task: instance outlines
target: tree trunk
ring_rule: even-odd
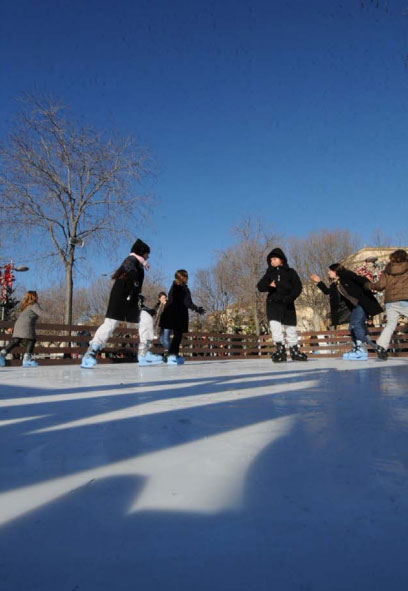
[[[72,248],[67,262],[66,263],[66,288],[65,309],[64,324],[72,324],[73,295],[73,273],[74,253],[74,249]]]
[[[321,318],[319,313],[315,310],[313,310],[313,327],[314,331],[320,331],[321,327]]]

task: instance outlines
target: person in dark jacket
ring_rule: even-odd
[[[143,302],[141,294],[144,277],[144,271],[148,266],[147,262],[150,252],[150,247],[138,238],[133,245],[129,254],[112,276],[114,282],[111,291],[104,323],[97,329],[88,349],[82,360],[81,367],[86,368],[91,368],[97,363],[96,358],[97,352],[104,348],[120,321],[139,324],[139,365],[151,365],[161,363],[163,359],[159,356],[152,355],[148,350],[153,339],[153,319],[147,311],[142,310]]]
[[[32,359],[32,355],[36,341],[36,332],[35,328],[37,320],[43,312],[38,303],[38,295],[36,291],[29,291],[25,293],[20,305],[20,313],[14,326],[12,340],[5,348],[0,351],[0,367],[5,365],[6,356],[14,348],[20,345],[24,339],[26,342],[26,352],[23,357],[22,367],[38,367],[38,362]]]
[[[272,336],[277,350],[272,355],[272,362],[283,362],[287,360],[283,328],[285,330],[291,358],[296,361],[307,361],[307,356],[299,350],[296,326],[297,320],[294,302],[299,296],[302,290],[302,285],[297,272],[288,265],[286,256],[280,248],[275,248],[267,256],[268,267],[266,273],[258,283],[257,287],[260,292],[267,292],[266,311]]]
[[[189,317],[189,309],[201,314],[205,313],[204,308],[195,305],[192,300],[191,293],[187,285],[188,279],[188,274],[186,270],[180,269],[175,274],[175,278],[169,292],[167,303],[160,318],[160,326],[164,329],[173,330],[173,337],[170,345],[167,363],[171,365],[182,364],[185,360],[179,356],[179,351],[183,333],[188,331]]]
[[[329,287],[325,284],[317,274],[312,274],[310,278],[324,294],[329,296],[331,324],[335,329],[338,325],[347,324],[350,320],[351,314],[351,310],[346,299],[339,292],[337,284],[338,279],[334,276],[336,275],[332,268],[337,265],[330,265],[328,271],[330,282]]]
[[[345,268],[340,263],[336,263],[330,266],[333,278],[337,281],[337,288],[351,310],[351,314],[349,328],[352,338],[353,346],[352,350],[343,355],[343,359],[354,360],[365,360],[369,358],[365,344],[369,344],[375,349],[376,345],[370,338],[366,328],[366,322],[367,316],[372,317],[382,312],[382,308],[375,297],[368,288],[367,279]]]

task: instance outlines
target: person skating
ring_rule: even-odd
[[[328,274],[330,281],[329,287],[325,284],[317,274],[312,274],[310,278],[324,294],[329,296],[331,325],[336,329],[338,325],[347,324],[350,320],[351,314],[351,310],[348,305],[347,301],[341,294],[338,289],[338,284],[337,286],[338,279],[333,269],[329,265]]]
[[[170,336],[171,330],[160,327],[160,320],[165,307],[167,302],[167,294],[163,291],[158,294],[158,300],[155,307],[154,326],[154,330],[155,338],[159,338],[164,350],[163,355],[163,361],[167,361],[169,346],[170,348]]]
[[[388,360],[388,355],[387,350],[394,331],[397,325],[400,316],[408,317],[408,254],[405,250],[399,249],[390,254],[390,260],[378,281],[374,282],[368,282],[366,286],[375,291],[384,291],[384,299],[387,319],[386,324],[377,340],[377,357],[381,360]]]
[[[153,330],[153,320],[150,314],[142,309],[141,294],[144,277],[144,270],[148,268],[147,260],[150,253],[150,247],[138,238],[133,245],[129,254],[112,276],[114,283],[111,290],[108,306],[104,322],[97,330],[91,342],[88,350],[82,360],[81,367],[86,368],[93,368],[97,362],[96,358],[99,351],[103,349],[117,326],[121,321],[139,324],[139,340],[138,359],[140,365],[152,365],[162,363],[162,358],[149,352],[154,335]]]
[[[296,326],[297,320],[294,302],[299,296],[302,290],[302,284],[296,271],[289,267],[286,256],[280,248],[275,248],[267,255],[267,271],[257,285],[259,291],[268,293],[266,304],[266,312],[272,336],[276,349],[271,357],[273,362],[285,362],[287,358],[284,331],[286,332],[286,338],[289,348],[291,359],[295,361],[307,361],[307,356],[299,350]]]
[[[36,341],[36,332],[35,328],[37,320],[43,312],[38,302],[38,295],[36,291],[27,291],[22,300],[20,306],[20,313],[14,326],[12,339],[8,345],[0,351],[0,366],[5,366],[6,356],[11,350],[20,345],[24,339],[26,342],[26,352],[23,357],[22,367],[28,368],[37,367],[38,364],[32,357],[33,352]]]
[[[340,263],[336,263],[329,266],[332,271],[333,277],[337,282],[337,288],[346,301],[351,310],[351,314],[349,328],[351,334],[353,345],[352,349],[343,355],[343,359],[352,360],[368,360],[368,355],[366,345],[368,344],[375,349],[376,345],[369,336],[366,325],[367,316],[373,317],[383,311],[375,297],[368,288],[367,279],[345,268]]]
[[[173,330],[173,337],[169,349],[169,354],[167,360],[167,364],[171,365],[182,364],[185,358],[179,356],[179,351],[183,333],[188,331],[189,317],[189,309],[203,315],[205,312],[204,308],[195,305],[192,300],[191,293],[187,285],[188,279],[188,274],[186,270],[180,269],[175,274],[175,278],[169,292],[167,303],[160,318],[160,326],[164,329]]]

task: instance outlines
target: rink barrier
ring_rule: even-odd
[[[261,335],[227,334],[202,332],[185,333],[182,344],[182,353],[187,361],[223,359],[244,359],[267,358],[275,350],[270,335]],[[45,324],[37,324],[37,341],[34,355],[41,365],[79,364],[97,327],[90,325],[77,325]],[[310,357],[321,356],[337,358],[350,349],[350,333],[346,330],[333,330],[329,331],[308,331],[299,334],[299,347]],[[138,330],[133,328],[118,327],[99,358],[100,363],[137,362]],[[394,333],[389,350],[390,357],[408,357],[408,333],[401,328]],[[11,340],[12,335],[4,332],[12,327],[13,323],[0,320],[0,345],[2,346]],[[20,365],[25,348],[21,347],[13,350],[14,359],[8,361],[8,365]],[[376,327],[369,330],[374,342],[380,333],[381,328]],[[159,353],[163,350],[156,340],[152,351]],[[76,334],[80,331],[90,332],[90,336]],[[370,356],[376,355],[369,348]]]

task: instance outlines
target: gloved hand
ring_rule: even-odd
[[[200,315],[201,315],[205,314],[205,310],[202,306],[198,306],[200,307],[197,307],[196,312]]]

